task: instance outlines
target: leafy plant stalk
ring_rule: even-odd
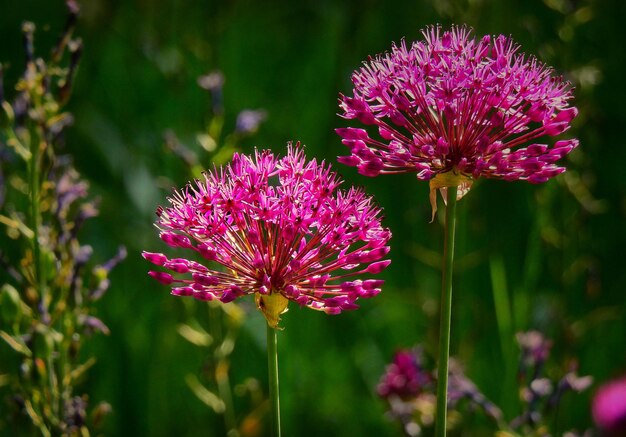
[[[87,268],[93,249],[79,241],[78,234],[84,221],[97,215],[96,202],[88,200],[88,185],[71,166],[71,157],[58,154],[64,138],[64,129],[73,123],[72,114],[64,111],[82,50],[82,42],[72,37],[78,14],[78,7],[74,0],[67,0],[68,15],[66,26],[52,54],[47,58],[36,56],[34,48],[35,24],[26,21],[22,27],[26,65],[10,96],[0,90],[0,175],[8,174],[12,184],[3,184],[0,211],[0,246],[7,249],[0,254],[0,300],[0,338],[10,349],[0,348],[0,394],[8,407],[0,410],[0,435],[6,426],[43,435],[87,435],[97,427],[96,423],[111,407],[102,402],[93,409],[90,421],[86,395],[76,395],[76,388],[96,359],[90,358],[81,363],[80,349],[84,341],[95,332],[107,334],[110,330],[95,314],[95,302],[101,298],[109,286],[108,275],[111,269],[125,257],[124,249],[106,263]]]

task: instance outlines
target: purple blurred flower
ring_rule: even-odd
[[[245,109],[247,110],[243,110],[238,114],[236,122],[236,132],[246,135],[255,133],[258,129],[260,125],[267,117],[267,112],[261,109],[253,110]]]
[[[339,100],[343,118],[356,120],[376,130],[351,127],[336,129],[352,154],[338,158],[342,163],[357,167],[360,173],[367,176],[389,173],[416,172],[418,179],[430,181],[431,190],[449,186],[460,186],[460,196],[469,190],[472,180],[481,176],[509,180],[526,180],[533,183],[544,182],[566,170],[554,164],[579,144],[577,139],[560,140],[550,146],[548,137],[556,136],[568,129],[578,110],[569,103],[572,97],[571,85],[555,75],[552,69],[531,56],[525,56],[511,39],[505,36],[473,38],[471,28],[455,26],[444,32],[440,26],[430,26],[423,31],[424,40],[415,42],[408,47],[405,41],[393,46],[391,52],[369,59],[352,77],[354,88],[352,97],[341,95]]]
[[[520,347],[521,353],[520,362],[520,371],[523,376],[529,373],[531,378],[537,378],[541,370],[543,365],[549,356],[552,345],[552,341],[545,338],[542,333],[535,331],[530,331],[526,332],[520,332],[516,334],[516,339]]]
[[[85,327],[85,333],[89,335],[93,334],[95,332],[104,333],[102,334],[108,335],[110,334],[110,330],[101,320],[94,316],[80,315],[78,318],[78,323]]]
[[[65,401],[64,418],[67,426],[73,433],[71,434],[79,434],[79,430],[85,426],[87,417],[87,411],[88,403],[86,397],[74,396],[74,397]]]
[[[57,202],[55,212],[59,219],[67,217],[68,211],[75,201],[81,199],[86,198],[88,195],[89,184],[85,181],[80,179],[80,177],[76,170],[70,167],[66,171],[62,173],[56,185],[56,192]]]
[[[202,88],[208,91],[213,92],[221,92],[225,81],[224,75],[221,71],[215,70],[206,75],[200,76],[197,80],[198,85]]]
[[[592,404],[592,412],[595,423],[607,436],[626,436],[626,376],[622,378],[606,383],[599,388],[594,397]]]
[[[402,424],[405,434],[411,436],[421,435],[422,427],[431,427],[434,423],[434,415],[436,403],[436,387],[437,369],[428,367],[421,346],[408,350],[402,350],[396,353],[392,362],[387,367],[377,387],[377,392],[389,405],[388,415]],[[455,359],[451,359],[449,368],[448,409],[455,412],[458,416],[461,401],[465,401],[474,409],[480,409],[498,424],[503,424],[502,414],[501,410],[482,394],[476,386],[464,373],[462,367]]]
[[[520,347],[520,366],[518,378],[519,383],[523,385],[520,391],[520,395],[525,407],[521,414],[510,422],[511,427],[515,429],[525,426],[538,427],[545,421],[544,417],[551,411],[558,411],[561,400],[566,393],[571,391],[579,393],[587,389],[593,383],[593,378],[589,376],[577,376],[577,362],[572,360],[569,364],[569,370],[564,376],[557,380],[545,376],[544,366],[550,355],[553,342],[545,337],[540,331],[529,331],[516,333],[516,339]]]
[[[281,313],[285,311],[290,300],[330,314],[357,308],[355,300],[379,294],[383,280],[347,279],[354,276],[380,273],[391,261],[383,260],[389,250],[390,231],[381,226],[380,209],[359,189],[337,190],[341,181],[325,162],[307,161],[299,144],[289,147],[286,157],[278,158],[269,150],[258,152],[252,157],[237,153],[229,165],[205,173],[204,180],[197,180],[169,198],[170,206],[157,211],[161,239],[173,247],[189,249],[214,264],[209,266],[184,258],[169,259],[165,254],[144,252],[144,258],[170,272],[152,271],[148,273],[164,285],[175,284],[171,294],[205,300],[218,299],[225,303],[247,294],[254,294],[258,305],[272,327],[276,327]],[[215,264],[225,267],[220,270]]]
[[[198,85],[202,88],[210,92],[212,101],[212,109],[215,115],[220,115],[224,112],[223,103],[223,98],[222,94],[225,81],[225,77],[221,71],[215,70],[206,75],[200,76],[197,80]]]
[[[387,398],[394,395],[404,399],[417,396],[421,392],[430,384],[432,384],[432,378],[430,374],[423,366],[420,351],[406,350],[401,350],[395,354],[393,362],[387,366],[379,384],[378,383],[377,391],[380,397]]]
[[[451,359],[449,369],[448,405],[448,408],[455,408],[458,403],[463,399],[467,399],[473,404],[482,408],[485,413],[497,422],[501,421],[503,416],[501,410],[493,403],[482,394],[475,384],[466,376],[462,367],[456,359]]]

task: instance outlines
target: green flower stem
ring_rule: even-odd
[[[267,323],[267,346],[268,360],[269,382],[270,409],[271,411],[271,436],[276,437],[281,437],[279,393],[278,360],[277,341],[277,331],[268,324]]]
[[[33,250],[34,284],[37,288],[41,300],[44,306],[47,305],[47,297],[45,287],[45,279],[43,273],[41,251],[39,244],[39,231],[41,222],[40,211],[40,174],[39,170],[40,164],[40,146],[37,135],[31,141],[31,156],[29,169],[30,197],[30,224],[33,234]]]
[[[38,293],[41,307],[45,312],[49,303],[41,249],[39,238],[39,233],[41,225],[40,197],[41,177],[40,169],[41,151],[41,147],[39,135],[33,135],[31,129],[30,148],[31,155],[28,168],[29,176],[30,194],[29,199],[30,205],[30,226],[33,233],[32,240],[33,285]],[[49,401],[51,405],[53,418],[58,416],[58,408],[54,369],[51,356],[33,356],[44,361],[47,367],[48,378],[42,378],[40,382],[42,392]],[[43,420],[40,428],[45,429],[50,436],[48,429],[51,424],[44,408],[42,414]]]
[[[438,369],[437,402],[435,435],[438,437],[446,437],[447,399],[448,375],[451,322],[452,304],[452,281],[456,216],[457,192],[457,186],[447,188],[447,201],[445,225],[444,250],[442,273],[442,285],[439,352]]]

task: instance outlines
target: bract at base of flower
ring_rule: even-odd
[[[255,293],[255,301],[258,309],[262,312],[266,319],[269,326],[275,329],[283,329],[278,327],[280,320],[280,315],[288,311],[288,306],[289,300],[279,292],[273,292],[268,295],[264,295],[259,293]]]
[[[433,222],[437,211],[437,206],[436,195],[438,189],[441,194],[445,204],[447,202],[447,187],[457,187],[457,200],[459,200],[467,194],[471,188],[473,182],[472,178],[457,171],[453,170],[447,172],[438,174],[433,178],[429,182],[430,191],[429,196],[432,214],[431,219],[431,223]]]

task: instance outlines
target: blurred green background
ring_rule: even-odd
[[[149,266],[140,256],[140,250],[165,251],[152,224],[156,206],[164,203],[171,186],[183,186],[187,178],[186,166],[165,147],[164,132],[171,130],[210,167],[211,163],[194,137],[205,129],[211,114],[210,95],[196,84],[198,77],[218,68],[224,75],[225,132],[232,131],[239,110],[263,107],[269,114],[256,136],[242,140],[241,149],[248,153],[256,146],[281,152],[289,140],[303,141],[308,155],[334,159],[346,151],[332,129],[346,125],[337,115],[337,94],[351,92],[350,74],[366,57],[387,50],[393,41],[418,39],[424,25],[467,23],[478,33],[510,33],[526,53],[533,53],[574,82],[580,114],[568,136],[578,136],[582,145],[566,159],[569,172],[542,186],[481,180],[460,204],[453,323],[452,353],[462,359],[469,377],[496,403],[510,398],[500,346],[514,341],[499,338],[493,294],[493,278],[498,292],[507,292],[512,300],[515,330],[539,329],[555,341],[550,372],[561,375],[574,360],[599,383],[626,371],[625,259],[626,171],[625,125],[626,3],[616,0],[567,0],[279,1],[83,0],[78,32],[86,46],[69,110],[75,114],[75,125],[68,131],[66,152],[73,155],[78,170],[91,182],[92,194],[101,197],[101,215],[83,229],[82,240],[93,245],[98,261],[106,260],[123,243],[130,257],[112,273],[112,287],[100,304],[98,314],[111,330],[110,336],[93,336],[84,352],[99,358],[83,388],[93,404],[104,399],[114,407],[104,429],[108,436],[223,436],[223,421],[191,393],[184,376],[201,372],[208,352],[183,340],[176,326],[203,308],[183,303],[146,275]],[[334,317],[294,307],[284,317],[279,340],[283,429],[286,436],[399,436],[399,427],[384,417],[385,404],[376,397],[375,386],[395,350],[422,342],[432,354],[436,344],[442,225],[429,222],[428,186],[409,175],[368,179],[343,166],[334,165],[350,184],[364,185],[385,209],[386,223],[393,231],[391,266],[385,273],[386,285],[379,297],[363,302],[360,310]],[[62,0],[0,0],[0,59],[9,68],[5,75],[6,91],[23,69],[20,23],[27,19],[37,23],[36,46],[39,54],[47,53],[64,25],[65,9]],[[252,377],[267,385],[262,319],[247,302],[249,313],[232,355],[231,381],[235,386]],[[564,397],[555,432],[592,427],[588,405],[593,389],[581,395]],[[249,411],[248,399],[234,396],[239,419]],[[480,417],[471,426],[482,436]],[[507,417],[512,418],[516,405],[510,404]]]

